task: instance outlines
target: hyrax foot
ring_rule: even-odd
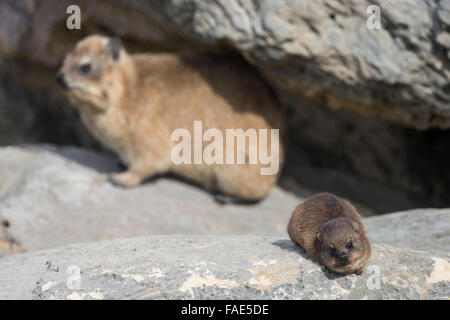
[[[140,184],[142,179],[139,175],[130,171],[125,171],[127,172],[118,173],[114,173],[109,175],[109,181],[115,185],[116,185],[127,188],[136,186]]]
[[[214,200],[218,203],[222,205],[224,205],[229,204],[234,202],[234,199],[225,195],[219,194],[214,194]]]
[[[356,276],[357,275],[362,275],[363,271],[363,268],[361,268],[355,271]]]

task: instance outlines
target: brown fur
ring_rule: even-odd
[[[371,256],[371,245],[366,235],[363,223],[359,214],[353,206],[346,200],[339,198],[332,194],[328,193],[319,193],[307,199],[296,208],[293,213],[288,225],[288,233],[292,241],[303,247],[311,258],[336,272],[344,274],[349,274],[354,272],[361,273],[364,266]],[[340,254],[347,255],[349,260],[341,263],[336,255]],[[352,244],[352,248],[346,248],[350,241]]]
[[[156,174],[172,172],[198,183],[211,190],[217,190],[238,200],[257,200],[265,197],[277,179],[278,175],[260,175],[261,165],[205,165],[174,165],[171,160],[171,150],[176,143],[169,140],[174,129],[185,128],[190,132],[193,140],[193,120],[203,120],[203,132],[209,128],[217,128],[222,132],[225,146],[225,129],[272,128],[280,129],[280,172],[283,161],[284,120],[280,109],[270,91],[252,69],[245,64],[217,56],[198,53],[172,54],[129,54],[121,47],[117,61],[112,57],[108,47],[111,39],[95,35],[80,41],[72,52],[67,55],[60,71],[69,94],[80,114],[83,122],[95,137],[118,154],[128,167],[128,171],[110,176],[115,183],[126,186],[133,186]],[[88,76],[80,75],[79,67],[84,57],[89,57],[93,72]]]

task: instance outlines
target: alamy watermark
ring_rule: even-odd
[[[66,12],[66,13],[71,15],[66,19],[66,27],[70,30],[72,30],[77,29],[77,30],[81,29],[81,10],[79,6],[77,5],[71,5],[67,7]]]
[[[366,10],[366,13],[369,15],[366,21],[366,27],[370,30],[377,29],[381,29],[381,10],[379,6],[377,5],[369,5]]]
[[[69,5],[66,10],[66,13],[70,15],[66,18],[66,27],[70,30],[77,30],[81,29],[81,8],[77,5]],[[377,29],[381,29],[381,8],[377,5],[369,5],[366,10],[366,12],[369,16],[367,18],[366,23],[366,27],[370,30]]]
[[[173,163],[177,165],[184,164],[205,164],[209,165],[218,164],[260,164],[266,166],[260,168],[260,175],[273,175],[278,173],[279,167],[279,129],[260,129],[258,130],[250,128],[245,131],[242,129],[225,129],[225,144],[222,131],[215,128],[210,128],[203,132],[203,125],[202,121],[194,121],[193,129],[194,137],[192,138],[189,130],[182,128],[174,130],[171,136],[171,140],[178,143],[173,148],[171,154],[171,159]],[[204,148],[203,147],[203,142],[210,142]],[[270,136],[270,149],[268,148]],[[248,145],[245,143],[248,139]]]

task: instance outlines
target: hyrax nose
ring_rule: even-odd
[[[57,72],[55,76],[55,79],[58,84],[65,88],[67,87],[64,77],[63,73],[61,72]]]
[[[339,260],[344,262],[348,260],[348,254],[345,252],[341,252],[338,257]]]

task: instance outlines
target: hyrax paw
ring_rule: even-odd
[[[362,275],[363,271],[362,267],[361,269],[356,270],[355,273],[357,275]]]
[[[234,202],[234,200],[230,197],[220,194],[214,194],[214,199],[218,204],[223,205],[229,204]]]
[[[133,187],[139,185],[141,181],[140,177],[130,172],[124,172],[120,173],[114,173],[109,175],[108,178],[111,183],[115,185],[127,188]]]

